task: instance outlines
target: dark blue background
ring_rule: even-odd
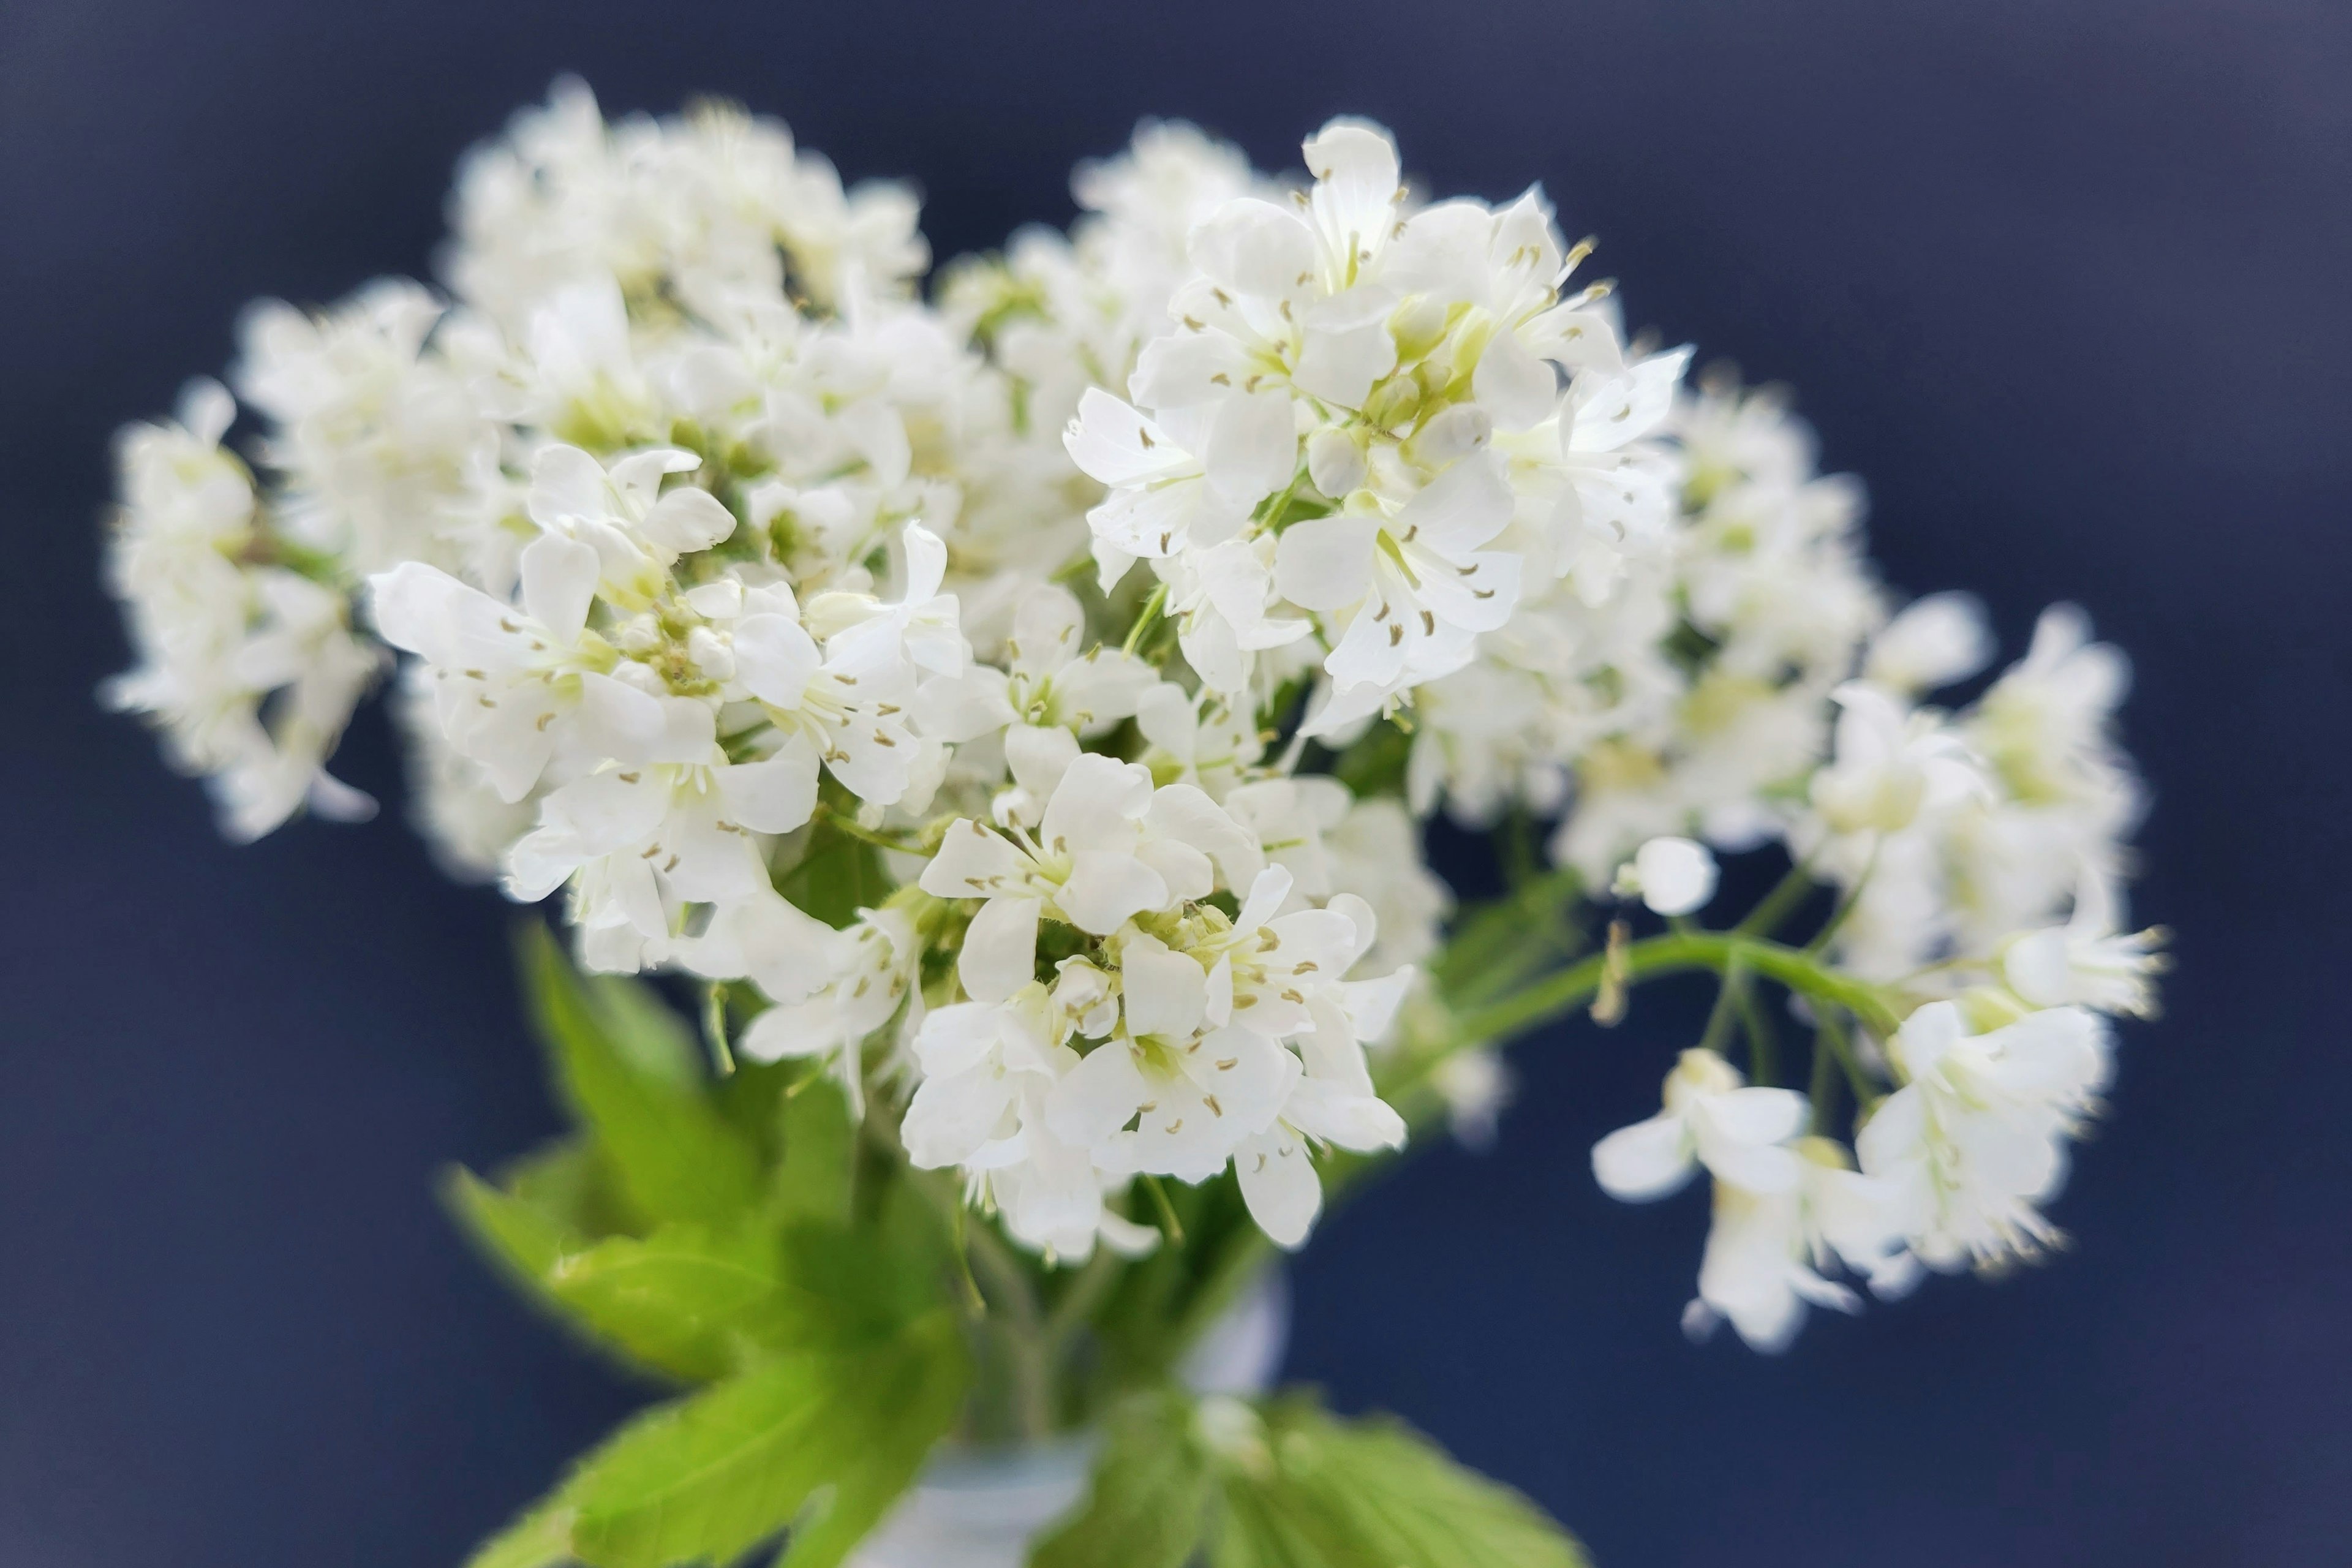
[[[250,850],[218,842],[197,789],[165,775],[148,737],[89,700],[124,650],[95,574],[109,431],[227,359],[234,312],[254,294],[329,300],[375,273],[425,268],[453,158],[565,68],[584,71],[613,110],[663,109],[715,89],[781,115],[851,174],[912,174],[942,256],[1067,213],[1067,165],[1117,147],[1140,113],[1197,117],[1276,167],[1333,110],[1381,117],[1434,189],[1504,197],[1540,176],[1643,321],[1800,388],[1832,464],[1867,476],[1879,557],[1905,586],[1979,588],[2014,647],[2044,599],[2077,597],[2138,662],[2128,731],[2157,790],[2141,912],[2177,928],[2180,963],[2163,1023],[2127,1031],[2115,1107],[2057,1212],[2077,1249],[1998,1285],[1939,1279],[1902,1307],[1815,1324],[1780,1359],[1681,1340],[1704,1205],[1614,1206],[1585,1173],[1591,1139],[1643,1110],[1691,1018],[1686,998],[1643,1002],[1617,1034],[1564,1030],[1522,1049],[1527,1094],[1491,1158],[1439,1151],[1328,1225],[1300,1268],[1295,1372],[1402,1412],[1571,1521],[1606,1564],[1903,1564],[1906,1568],[2343,1563],[2352,1519],[2346,1332],[2352,1321],[2352,1047],[2346,1026],[2347,501],[2352,501],[2352,13],[2331,0],[1513,5],[823,5],[135,4],[14,2],[0,9],[0,493],[6,588],[0,965],[0,1561],[15,1568],[448,1563],[640,1395],[562,1346],[476,1267],[427,1195],[442,1162],[495,1163],[552,1125],[508,986],[506,906],[439,881],[395,816],[357,830],[302,823]],[[392,752],[372,720],[349,749],[361,782],[394,790]]]

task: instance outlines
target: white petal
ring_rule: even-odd
[[[1094,935],[1108,935],[1135,914],[1167,908],[1172,900],[1164,879],[1129,853],[1088,849],[1073,856],[1073,869],[1055,897],[1056,907],[1070,923]]]
[[[733,822],[756,832],[777,834],[794,831],[810,819],[815,804],[818,778],[818,759],[807,741],[795,735],[792,743],[777,755],[759,762],[730,765],[718,772],[718,779]]]
[[[556,443],[541,449],[534,456],[526,505],[530,519],[548,529],[573,521],[599,521],[614,516],[614,500],[612,486],[604,468],[592,455],[575,447]]]
[[[1558,374],[1549,362],[1538,358],[1508,330],[1496,332],[1482,355],[1474,375],[1473,389],[1480,406],[1492,415],[1496,426],[1506,430],[1526,430],[1550,416],[1560,394]]]
[[[1685,1184],[1696,1167],[1683,1119],[1663,1114],[1613,1131],[1595,1144],[1591,1156],[1595,1177],[1604,1191],[1624,1202],[1646,1201],[1664,1196]]]
[[[961,1074],[979,1065],[997,1047],[1001,1035],[1002,1009],[994,1003],[967,1002],[934,1008],[924,1016],[913,1047],[927,1077],[942,1078]]]
[[[1080,752],[1076,740],[1066,728],[1016,725],[1007,730],[1003,742],[1006,761],[1014,781],[1035,799],[1049,801]]]
[[[1513,503],[1510,490],[1488,453],[1475,452],[1454,462],[1405,505],[1397,520],[1396,533],[1415,529],[1435,547],[1449,552],[1467,552],[1487,542],[1509,520]]]
[[[1283,531],[1276,544],[1275,583],[1283,598],[1306,609],[1322,612],[1340,609],[1362,600],[1370,590],[1379,525],[1373,519],[1338,515],[1298,521]]]
[[[967,930],[957,970],[968,993],[982,1002],[1002,1002],[1034,978],[1036,936],[1042,904],[1035,897],[992,899],[984,904]]]
[[[921,889],[938,898],[958,899],[985,897],[1017,884],[1025,862],[1018,850],[1003,837],[968,819],[959,819],[944,834],[939,852],[926,867],[920,878]]]
[[[1048,1090],[1045,1106],[1047,1125],[1056,1137],[1083,1149],[1099,1146],[1121,1130],[1153,1096],[1153,1087],[1137,1066],[1131,1047],[1115,1040],[1096,1047]]]
[[[1132,844],[1135,823],[1143,816],[1153,800],[1150,770],[1097,753],[1087,753],[1076,758],[1066,771],[1044,813],[1040,831],[1047,848],[1056,853]]]
[[[1296,469],[1297,443],[1294,412],[1288,396],[1271,392],[1231,397],[1216,411],[1203,456],[1203,469],[1215,493],[1228,504],[1245,510],[1289,482]]]
[[[735,626],[732,641],[738,679],[753,696],[775,707],[796,710],[823,661],[816,645],[803,626],[782,615],[756,614],[744,616]]]
[[[544,533],[524,548],[520,558],[520,574],[524,606],[560,644],[576,642],[585,624],[601,573],[600,559],[593,547],[557,533]]]
[[[1374,383],[1396,368],[1396,346],[1385,321],[1378,320],[1349,327],[1308,330],[1293,378],[1294,384],[1314,397],[1340,407],[1353,409],[1361,405]]]
[[[1188,1041],[1204,1021],[1207,999],[1206,973],[1197,961],[1146,939],[1129,942],[1121,955],[1121,979],[1128,1031],[1136,1037],[1159,1036]]]
[[[641,534],[660,554],[670,559],[709,549],[730,536],[736,526],[735,516],[710,493],[690,485],[682,485],[661,496],[638,527]]]
[[[1250,1215],[1268,1237],[1288,1251],[1302,1247],[1319,1211],[1322,1196],[1318,1179],[1301,1140],[1287,1130],[1279,1127],[1244,1142],[1235,1152],[1234,1167]]]
[[[1261,198],[1242,197],[1226,203],[1193,227],[1188,241],[1189,258],[1193,266],[1226,289],[1275,300],[1301,290],[1300,275],[1312,273],[1316,264],[1314,236],[1292,212]]]
[[[1164,429],[1121,399],[1092,386],[1082,395],[1077,413],[1065,437],[1065,447],[1073,462],[1090,478],[1113,488],[1138,484],[1181,472],[1192,466],[1192,455],[1176,444]]]

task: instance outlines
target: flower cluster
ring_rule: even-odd
[[[1809,1304],[1854,1305],[1842,1268],[1892,1295],[1920,1272],[2032,1254],[2055,1235],[2042,1213],[2112,1064],[2110,1016],[2151,1012],[2159,942],[2119,914],[2140,790],[2111,732],[2126,667],[2071,608],[2050,611],[2025,658],[1963,708],[1933,700],[1989,664],[1993,641],[1973,600],[1942,594],[1903,605],[1869,570],[1855,483],[1817,473],[1811,437],[1780,395],[1683,377],[1690,354],[1632,340],[1538,189],[1501,205],[1417,196],[1384,130],[1338,119],[1304,142],[1305,180],[1276,180],[1192,127],[1146,122],[1125,154],[1077,171],[1078,223],[943,268],[936,290],[908,188],[843,184],[780,125],[724,106],[607,123],[583,86],[564,82],[461,169],[441,289],[385,280],[324,311],[257,306],[228,384],[196,383],[175,422],[126,432],[111,570],[140,661],[108,695],[154,720],[240,837],[370,804],[324,771],[355,704],[389,670],[413,758],[413,815],[446,865],[531,903],[558,894],[585,966],[696,976],[717,1054],[831,1076],[876,1142],[1055,1264],[1157,1246],[1169,1184],[1231,1184],[1265,1237],[1297,1247],[1322,1208],[1329,1150],[1371,1156],[1439,1118],[1486,1136],[1509,1087],[1492,1047],[1594,994],[1605,1023],[1646,967],[1716,970],[1717,1017],[1667,1078],[1664,1110],[1594,1149],[1607,1191],[1650,1198],[1706,1170],[1717,1206],[1691,1321],[1784,1343]],[[1512,894],[1459,921],[1420,831],[1440,808],[1471,827],[1507,826]],[[1795,866],[1791,896],[1711,931],[1717,855],[1779,847]],[[1818,1030],[1809,1090],[1781,1084],[1757,990],[1772,983]],[[1618,907],[1603,952],[1575,962],[1577,900]],[[1820,889],[1833,911],[1803,947],[1775,937]],[[1734,1022],[1751,1034],[1750,1085],[1723,1054]],[[244,457],[224,447],[240,399],[256,425]],[[1671,926],[1636,944],[1634,899]]]
[[[1304,146],[1314,184],[1288,202],[1237,195],[1192,226],[1187,271],[1166,307],[1177,327],[1141,346],[1125,399],[1098,387],[1082,395],[1066,439],[1072,461],[1110,490],[1087,517],[1105,589],[1147,560],[1181,628],[1181,647],[1205,687],[1224,695],[1260,691],[1319,665],[1321,688],[1304,733],[1336,736],[1408,702],[1415,688],[1469,665],[1480,634],[1501,629],[1525,595],[1568,584],[1587,603],[1606,599],[1629,556],[1662,535],[1669,508],[1662,453],[1647,439],[1667,415],[1686,353],[1628,359],[1597,287],[1563,299],[1559,290],[1585,251],[1563,246],[1548,204],[1533,190],[1500,211],[1464,199],[1409,210],[1394,144],[1378,127],[1338,120]]]

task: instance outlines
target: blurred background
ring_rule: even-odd
[[[1580,1025],[1525,1043],[1522,1094],[1492,1155],[1437,1148],[1328,1223],[1297,1267],[1293,1374],[1403,1414],[1581,1531],[1601,1564],[2335,1565],[2351,1531],[2352,1060],[2345,1023],[2352,429],[2352,10],[2336,0],[1984,0],[1964,8],[1849,1],[1166,5],[409,4],[8,2],[0,6],[0,413],[9,615],[0,800],[10,887],[0,912],[0,1561],[14,1568],[448,1564],[645,1395],[532,1321],[467,1253],[430,1197],[444,1163],[496,1163],[554,1126],[509,984],[510,907],[439,879],[394,810],[360,829],[301,821],[249,850],[223,845],[198,788],[166,773],[147,733],[95,708],[91,689],[127,656],[96,564],[111,430],[226,363],[238,307],[261,293],[322,303],[378,273],[427,273],[453,160],[565,69],[583,74],[613,114],[719,92],[781,117],[850,176],[911,175],[941,258],[1070,214],[1069,164],[1121,146],[1139,115],[1190,117],[1288,170],[1300,136],[1342,110],[1384,120],[1430,189],[1505,198],[1539,178],[1641,323],[1797,390],[1832,467],[1866,478],[1875,552],[1893,584],[1982,593],[2013,657],[2042,602],[2074,598],[2137,663],[2126,732],[2155,789],[2137,913],[2179,933],[2166,1018],[2126,1030],[2113,1109],[2056,1210],[2073,1252],[1996,1283],[1937,1279],[1902,1306],[1815,1321],[1782,1357],[1680,1335],[1706,1220],[1700,1194],[1639,1210],[1606,1201],[1586,1171],[1591,1141],[1646,1111],[1697,999],[1645,995],[1613,1035]],[[337,772],[394,800],[399,771],[380,721],[362,720]]]

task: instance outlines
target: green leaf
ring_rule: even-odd
[[[1033,1550],[1030,1568],[1093,1568],[1112,1563],[1120,1568],[1182,1568],[1192,1561],[1203,1534],[1212,1492],[1212,1473],[1191,1432],[1192,1401],[1171,1391],[1136,1396],[1112,1414],[1085,1507]]]
[[[554,1259],[545,1281],[548,1291],[575,1322],[604,1342],[648,1366],[689,1381],[707,1381],[731,1372],[759,1347],[781,1345],[789,1319],[781,1308],[783,1288],[781,1248],[773,1236],[762,1230],[674,1224],[645,1238],[614,1237]]]
[[[572,1562],[570,1542],[570,1516],[549,1499],[530,1510],[503,1531],[478,1547],[468,1558],[465,1568],[539,1568]]]
[[[758,1152],[712,1108],[697,1076],[681,1082],[667,1068],[645,1065],[666,1050],[641,1009],[615,1012],[579,978],[543,926],[527,927],[522,956],[538,1026],[554,1058],[559,1086],[583,1121],[592,1129],[629,1202],[655,1220],[723,1221],[757,1206],[762,1185]]]
[[[1215,1568],[1585,1568],[1586,1560],[1573,1539],[1520,1494],[1457,1464],[1433,1444],[1391,1417],[1341,1421],[1302,1398],[1281,1400],[1266,1410],[1265,1450],[1227,1471],[1223,1490],[1225,1512],[1211,1560]]]
[[[649,1227],[645,1215],[634,1210],[620,1187],[608,1159],[591,1136],[580,1134],[560,1139],[499,1169],[495,1184],[506,1194],[537,1209],[561,1226],[592,1240],[617,1234],[640,1234]]]
[[[467,1235],[509,1277],[535,1292],[543,1291],[548,1278],[567,1249],[584,1245],[584,1239],[539,1205],[495,1188],[462,1167],[451,1167],[439,1184],[444,1202]]]
[[[698,1035],[650,984],[624,976],[602,974],[584,977],[584,984],[594,1005],[604,1014],[612,1041],[632,1065],[651,1076],[682,1089],[700,1084],[702,1054]]]
[[[812,1075],[780,1098],[782,1158],[772,1175],[772,1200],[775,1212],[787,1218],[845,1225],[850,1221],[857,1133],[841,1088],[826,1077]]]
[[[937,1311],[855,1354],[794,1352],[755,1365],[723,1384],[638,1417],[587,1458],[547,1502],[483,1550],[498,1568],[538,1568],[566,1550],[596,1568],[662,1568],[680,1563],[727,1562],[792,1523],[814,1500],[818,1504],[785,1560],[795,1568],[825,1568],[838,1561],[904,1488],[958,1412],[970,1371],[961,1331],[949,1314]]]

